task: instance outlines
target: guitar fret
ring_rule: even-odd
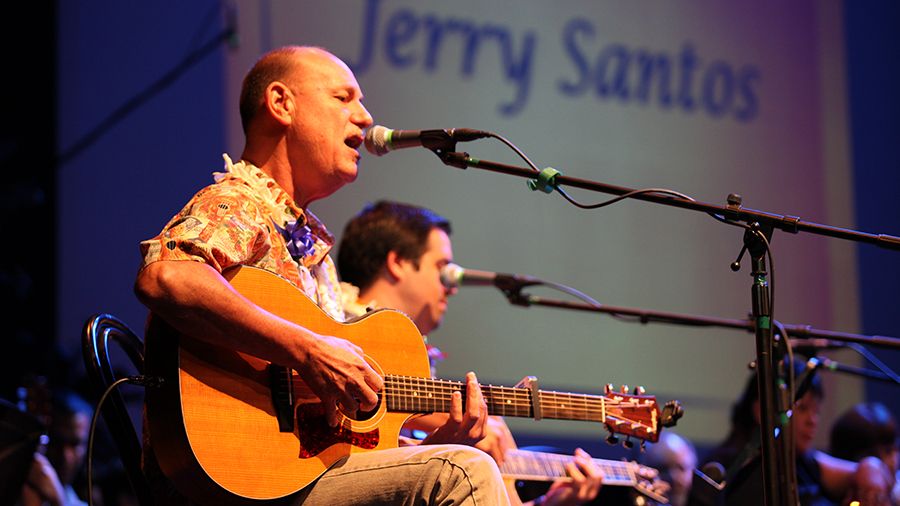
[[[386,391],[390,408],[400,411],[414,412],[447,411],[450,407],[452,391],[465,391],[465,385],[460,382],[390,375],[386,379]],[[551,391],[539,391],[544,418],[605,421],[607,407],[605,398],[580,394],[570,394]],[[491,386],[482,386],[482,392],[490,414],[504,416],[529,417],[533,416],[529,390],[523,388]],[[462,395],[464,407],[466,397]]]
[[[656,433],[656,415],[655,400],[620,394],[601,396],[550,391],[538,391],[542,408],[542,418],[567,420],[598,421],[607,425],[612,431],[644,438]],[[454,392],[461,391],[464,410],[466,401],[464,382],[394,375],[386,375],[383,396],[389,410],[412,413],[449,412]],[[531,400],[532,391],[527,388],[486,385],[480,387],[490,415],[522,417],[535,417]]]

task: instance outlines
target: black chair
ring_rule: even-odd
[[[110,360],[110,341],[114,341],[132,362],[138,374],[142,374],[144,370],[144,349],[142,340],[124,323],[110,314],[96,314],[85,323],[82,341],[82,350],[87,371],[92,383],[97,391],[97,399],[114,382],[127,376],[117,377]],[[118,390],[113,390],[102,407],[102,415],[111,434],[134,492],[141,506],[150,506],[154,504],[150,488],[141,468],[141,440],[136,431],[122,395]]]

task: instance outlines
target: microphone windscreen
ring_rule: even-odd
[[[391,130],[380,125],[375,125],[367,130],[364,142],[367,151],[377,156],[381,156],[390,151],[389,144],[389,137]]]
[[[448,263],[441,268],[440,275],[441,282],[447,287],[451,288],[458,287],[462,280],[465,270],[460,266],[454,263]]]

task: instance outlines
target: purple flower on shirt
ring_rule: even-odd
[[[283,228],[275,224],[276,229],[280,232],[285,239],[289,253],[294,260],[298,260],[314,253],[315,238],[310,227],[295,220],[287,222],[286,226]]]

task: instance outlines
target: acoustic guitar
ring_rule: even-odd
[[[449,411],[453,391],[465,391],[465,383],[431,378],[424,340],[411,320],[397,310],[377,310],[349,323],[336,322],[287,280],[258,268],[238,267],[224,274],[237,291],[266,311],[320,333],[349,340],[363,349],[369,364],[385,378],[377,407],[370,413],[344,414],[337,428],[328,427],[320,401],[294,371],[247,354],[209,344],[196,337],[186,338],[155,316],[150,318],[146,340],[146,365],[148,375],[162,377],[162,386],[146,391],[146,414],[151,443],[162,470],[181,492],[193,500],[203,504],[281,499],[302,489],[346,455],[397,447],[401,426],[413,414]],[[661,413],[654,396],[608,392],[604,396],[487,385],[481,388],[491,415],[591,421],[605,425],[611,432],[654,442],[659,436]]]

